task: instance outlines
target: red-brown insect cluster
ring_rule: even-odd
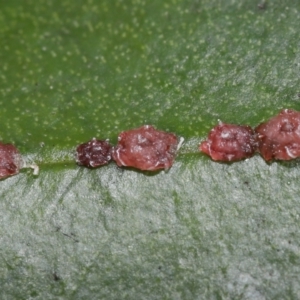
[[[175,134],[157,130],[153,126],[145,125],[139,128],[121,132],[118,137],[118,144],[114,147],[110,146],[107,141],[101,141],[93,139],[89,142],[79,145],[76,151],[76,160],[78,164],[93,168],[107,163],[112,159],[116,162],[118,166],[123,166],[136,168],[142,170],[154,171],[162,169],[168,169],[173,165],[179,145],[179,140]]]
[[[300,112],[288,109],[284,109],[275,117],[253,129],[249,126],[220,123],[211,130],[206,140],[200,143],[199,150],[208,155],[215,161],[232,162],[252,157],[257,151],[267,162],[273,159],[284,160],[289,160],[295,158],[300,157]],[[118,135],[118,143],[114,148],[106,141],[94,139],[77,147],[76,160],[78,164],[92,168],[107,164],[110,160],[114,160],[118,166],[132,167],[137,169],[153,171],[170,168],[173,164],[181,142],[175,134],[157,130],[153,126],[147,125],[142,126],[142,127],[122,132]]]
[[[289,160],[300,157],[300,112],[289,109],[284,109],[279,114],[268,121],[257,126],[254,130],[249,126],[220,123],[211,130],[206,140],[200,143],[199,150],[210,156],[213,160],[226,162],[236,161],[251,157],[257,152],[268,162],[274,159],[281,160]],[[76,160],[77,164],[92,168],[98,167],[107,164],[113,159],[118,166],[132,167],[142,170],[154,171],[162,169],[169,169],[173,164],[177,153],[183,140],[178,138],[175,134],[162,131],[156,129],[150,125],[144,125],[142,127],[122,132],[118,135],[118,142],[115,147],[111,146],[107,140],[98,140],[94,138],[88,142],[79,145],[76,149]],[[14,145],[10,144],[4,144],[0,142],[0,179],[19,173],[20,167],[29,167],[34,169],[33,175],[38,175],[38,166],[34,164],[28,165],[23,163],[20,153]]]
[[[253,130],[248,126],[244,126],[221,123],[212,129],[209,134],[208,139],[200,144],[199,149],[210,156],[213,160],[222,161],[235,161],[251,157],[257,152],[267,161],[274,159],[281,160],[288,160],[300,157],[300,112],[289,109],[284,109],[279,114],[268,121],[261,124]]]

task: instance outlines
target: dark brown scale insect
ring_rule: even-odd
[[[272,118],[268,121],[259,125],[255,130],[257,134],[258,140],[258,149],[262,157],[267,161],[274,159],[281,160],[290,160],[295,158],[300,157],[300,112],[294,110],[288,109],[283,109],[278,115]]]
[[[210,132],[207,140],[202,142],[199,147],[199,150],[205,153],[210,156],[213,160],[220,161],[236,161],[244,159],[253,156],[257,148],[257,144],[255,134],[250,126],[243,126],[231,124],[220,123],[220,124],[214,127]]]
[[[0,179],[17,174],[19,171],[22,164],[22,160],[21,156],[19,152],[15,146],[11,144],[4,144],[0,142]]]
[[[139,128],[121,132],[118,137],[118,145],[113,149],[113,153],[112,155],[118,166],[123,166],[132,167],[143,170],[155,171],[161,169],[168,169],[173,165],[177,151],[183,141],[179,140],[175,134],[157,130],[153,126],[145,125]]]
[[[105,140],[98,140],[94,138],[88,142],[78,145],[76,151],[76,160],[77,164],[87,167],[94,168],[107,164],[111,159],[112,146]]]

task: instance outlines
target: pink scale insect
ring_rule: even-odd
[[[39,169],[38,165],[34,164],[28,164],[23,160],[21,155],[17,148],[12,144],[5,144],[1,142],[0,143],[0,179],[2,179],[15,175],[19,173],[20,169],[25,168],[32,168],[33,170],[33,175],[38,175],[39,171]]]
[[[228,162],[237,161],[248,158],[252,157],[255,153],[257,149],[257,142],[255,133],[251,127],[242,125],[228,124],[221,122],[213,128],[208,135],[208,139],[202,142],[199,146],[199,150],[204,153],[210,156],[213,160],[217,161]]]
[[[75,158],[78,165],[81,165],[90,168],[94,168],[108,164],[111,161],[112,157],[112,147],[108,141],[109,140],[99,140],[95,138],[94,138],[89,141],[85,143],[78,145],[76,149],[76,156]]]
[[[118,137],[118,144],[113,148],[112,155],[113,159],[118,166],[132,167],[138,169],[146,171],[155,171],[163,169],[169,169],[173,164],[177,153],[183,142],[183,138],[179,138],[173,133],[158,130],[150,125],[145,125],[138,128],[121,132]]]
[[[294,159],[300,157],[300,112],[290,109],[282,109],[278,115],[273,117],[268,121],[259,125],[255,129],[257,134],[258,142],[258,150],[261,155],[266,161],[277,160],[289,160]]]

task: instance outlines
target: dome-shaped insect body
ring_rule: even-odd
[[[175,134],[157,130],[151,125],[145,125],[139,128],[121,132],[118,137],[118,144],[113,150],[113,158],[118,166],[122,166],[133,167],[142,170],[154,171],[162,169],[168,169],[173,165],[177,151],[183,141],[176,136]]]
[[[259,125],[255,130],[257,134],[259,144],[258,149],[263,158],[267,161],[274,159],[283,160],[290,160],[295,158],[300,157],[300,112],[294,110],[288,109],[284,109],[276,116],[272,118],[268,121]]]
[[[107,140],[98,140],[94,137],[93,139],[85,143],[78,145],[76,151],[76,160],[77,164],[92,168],[98,167],[107,164],[111,159],[112,146],[111,146]]]
[[[0,179],[17,174],[22,166],[22,159],[20,154],[18,150],[14,145],[10,144],[4,144],[0,141]]]
[[[244,159],[253,156],[256,150],[257,146],[256,137],[254,132],[250,126],[246,126],[230,124],[226,124],[221,122],[221,123],[214,127],[210,132],[207,140],[202,142],[199,147],[199,150],[205,153],[210,156],[213,160],[218,161],[236,161]]]

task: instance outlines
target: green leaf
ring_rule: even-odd
[[[1,244],[0,249],[0,299],[298,299],[300,295],[299,171],[299,161],[265,163],[258,155],[248,160],[232,164],[216,163],[198,152],[198,144],[219,119],[225,122],[256,125],[274,115],[282,108],[300,109],[299,1],[272,1],[267,2],[188,0],[45,1],[0,0],[0,106],[0,137],[2,141],[15,143],[27,162],[36,162],[40,167],[40,174],[36,176],[26,169],[16,176],[0,181]],[[150,123],[161,130],[174,132],[186,140],[172,169],[153,173],[119,168],[113,163],[91,171],[76,165],[73,156],[76,145],[92,138],[108,138],[116,144],[118,132]]]

